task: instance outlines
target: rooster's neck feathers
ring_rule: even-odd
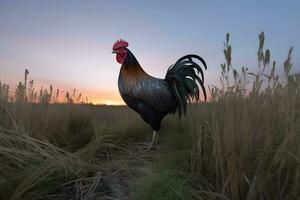
[[[123,86],[124,91],[128,92],[132,91],[131,92],[146,80],[149,79],[151,79],[151,76],[146,73],[140,65],[134,55],[128,50],[126,59],[125,60],[120,70],[120,78],[123,84],[122,88]]]
[[[127,49],[127,56],[123,64],[122,63],[122,68],[142,68],[136,58],[131,51]]]
[[[129,49],[127,52],[127,56],[121,68],[121,72],[125,73],[133,78],[135,77],[138,78],[138,76],[146,76],[148,75],[143,69],[133,54]]]

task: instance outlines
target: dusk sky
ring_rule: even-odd
[[[119,104],[123,102],[118,92],[117,82],[120,66],[111,53],[112,45],[119,37],[128,41],[129,47],[144,68],[147,73],[157,77],[163,78],[168,67],[180,57],[189,53],[198,54],[206,60],[208,67],[206,74],[206,84],[219,85],[220,65],[224,61],[223,50],[223,42],[227,32],[231,32],[231,41],[233,48],[233,66],[246,66],[250,69],[256,70],[256,56],[258,44],[258,35],[261,31],[265,32],[266,38],[265,47],[271,49],[271,60],[277,60],[277,68],[282,68],[282,64],[287,55],[290,46],[294,46],[293,57],[293,71],[300,71],[300,1],[175,1],[90,1],[36,0],[16,1],[12,0],[4,1],[0,0],[0,79],[14,87],[23,79],[24,68],[30,69],[30,78],[34,79],[38,87],[52,85],[63,90],[76,88],[95,103]]]

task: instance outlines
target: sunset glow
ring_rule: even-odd
[[[0,80],[9,84],[13,89],[23,78],[24,69],[27,68],[30,72],[30,78],[34,79],[37,91],[42,86],[47,88],[51,85],[63,91],[71,91],[75,88],[95,104],[123,105],[124,103],[119,94],[117,83],[120,66],[116,61],[115,55],[111,55],[112,45],[117,39],[124,38],[129,44],[129,48],[137,58],[147,73],[160,78],[164,78],[167,68],[183,55],[190,53],[198,54],[206,60],[208,67],[206,74],[206,85],[219,85],[219,69],[224,60],[222,49],[225,35],[228,32],[232,33],[233,57],[235,66],[246,65],[250,70],[256,66],[257,36],[259,32],[266,31],[266,47],[272,49],[272,60],[282,61],[291,45],[295,47],[293,58],[293,70],[300,70],[300,56],[298,48],[300,47],[300,29],[297,20],[292,21],[288,19],[300,19],[299,4],[296,0],[289,3],[281,2],[266,3],[246,2],[236,2],[234,7],[224,2],[213,3],[209,1],[190,1],[188,5],[184,2],[174,4],[170,1],[151,1],[108,2],[98,1],[86,3],[82,1],[30,1],[0,1]],[[236,12],[244,13],[238,17],[234,16]]]

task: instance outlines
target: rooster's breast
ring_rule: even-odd
[[[144,76],[136,77],[124,76],[124,74],[120,73],[118,83],[119,91],[123,99],[128,106],[139,112],[137,104],[141,103],[146,104],[155,110],[162,113],[168,113],[174,106],[175,101],[173,99],[168,86],[168,83],[162,79],[158,79],[150,76]]]

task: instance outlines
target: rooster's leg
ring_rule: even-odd
[[[157,131],[153,130],[152,140],[147,149],[150,150],[152,149],[155,143],[157,143]]]

